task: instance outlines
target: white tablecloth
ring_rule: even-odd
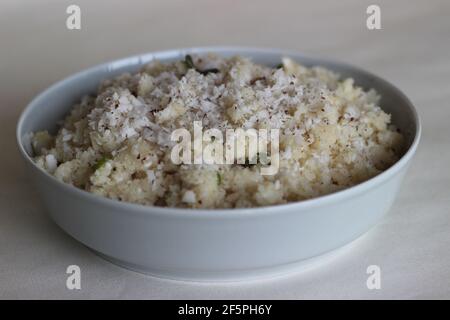
[[[252,299],[287,298],[450,298],[450,18],[450,1],[375,1],[381,8],[382,29],[370,31],[366,28],[366,8],[373,1],[206,1],[117,1],[31,1],[3,0],[0,4],[0,165],[0,298],[248,298]],[[336,59],[363,67],[393,82],[408,95],[418,108],[423,122],[423,140],[393,208],[382,222],[362,238],[331,260],[308,270],[275,279],[229,284],[198,284],[156,279],[122,269],[103,260],[60,230],[47,216],[27,176],[16,147],[15,128],[18,115],[31,98],[52,83],[74,72],[98,63],[137,53],[179,47],[224,44],[275,47],[298,50],[306,54]],[[70,31],[65,28],[66,6],[77,3],[82,10],[82,30]],[[73,263],[81,267],[81,290],[67,290],[65,269]],[[366,267],[377,264],[381,269],[381,290],[368,290]]]

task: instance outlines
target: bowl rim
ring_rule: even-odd
[[[265,215],[275,211],[279,214],[286,211],[308,209],[333,203],[356,196],[387,181],[394,176],[409,163],[416,151],[421,137],[422,129],[421,121],[417,110],[405,94],[390,82],[370,72],[358,67],[332,59],[311,57],[292,50],[257,47],[235,46],[207,46],[154,51],[130,56],[91,66],[57,81],[33,98],[22,111],[16,126],[16,138],[19,150],[23,158],[35,170],[50,182],[58,184],[62,188],[101,205],[110,206],[126,211],[146,215],[150,214],[154,215],[197,218],[213,217],[236,218]],[[281,56],[290,56],[296,59],[302,59],[314,61],[321,63],[330,63],[354,70],[362,75],[371,77],[391,87],[395,92],[405,103],[412,113],[414,120],[414,126],[415,132],[413,140],[408,149],[392,166],[375,176],[367,180],[350,187],[331,193],[309,199],[268,206],[241,208],[223,208],[213,209],[168,207],[152,206],[115,200],[92,193],[61,181],[44,170],[39,168],[25,149],[22,142],[22,128],[25,120],[36,104],[45,98],[49,93],[70,82],[94,72],[102,69],[113,70],[118,67],[137,65],[143,65],[143,61],[150,61],[154,59],[164,60],[171,59],[167,57],[183,56],[188,53],[195,54],[216,53],[220,55],[224,51],[234,52],[241,55],[250,54],[277,54]]]

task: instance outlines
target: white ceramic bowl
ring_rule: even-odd
[[[20,150],[27,164],[30,177],[34,182],[50,215],[59,226],[76,239],[108,259],[128,268],[157,276],[188,280],[232,280],[278,274],[293,269],[307,261],[351,242],[375,225],[391,206],[418,145],[421,130],[418,115],[409,100],[394,86],[376,76],[351,66],[330,61],[308,58],[293,52],[265,49],[209,47],[158,52],[123,59],[97,66],[71,76],[55,84],[36,97],[27,107],[20,118],[17,129],[17,137]],[[171,61],[184,58],[185,54],[214,52],[223,56],[240,55],[250,57],[256,62],[273,66],[278,64],[282,56],[288,56],[306,65],[320,65],[354,78],[356,83],[366,88],[374,88],[382,95],[381,106],[387,112],[392,114],[392,120],[406,136],[408,149],[401,159],[390,168],[372,179],[342,191],[309,200],[281,205],[249,209],[203,210],[152,207],[115,201],[92,194],[61,182],[37,167],[30,156],[31,149],[28,133],[44,129],[55,130],[57,121],[62,119],[74,104],[85,94],[94,93],[100,81],[128,71],[136,71],[144,64],[152,60]]]

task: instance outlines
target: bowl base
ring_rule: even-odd
[[[363,235],[342,246],[314,257],[291,263],[264,268],[252,269],[234,270],[214,271],[210,272],[206,271],[174,270],[163,270],[153,269],[141,266],[108,256],[95,250],[91,249],[93,252],[102,258],[118,266],[138,273],[157,278],[179,281],[194,282],[235,282],[261,280],[285,276],[292,274],[304,272],[321,266],[330,262],[335,258],[350,250]]]

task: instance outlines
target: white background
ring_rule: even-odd
[[[365,27],[366,9],[373,1],[236,1],[180,1],[153,0],[149,1],[26,1],[0,0],[0,294],[0,298],[208,298],[268,298],[450,298],[450,16],[450,1],[375,1],[382,9],[382,30],[370,31]],[[384,220],[361,239],[329,261],[309,270],[276,279],[232,284],[195,284],[156,279],[122,269],[103,260],[64,233],[47,217],[20,159],[15,143],[15,125],[21,111],[33,96],[54,82],[76,71],[105,61],[148,51],[200,45],[238,45],[272,47],[297,50],[305,54],[344,61],[367,69],[391,81],[407,94],[419,110],[423,124],[423,139],[395,204]],[[77,3],[82,9],[82,31],[70,31],[65,28],[66,6]],[[81,291],[70,291],[65,288],[66,269],[69,264],[78,264],[82,270]],[[372,264],[380,265],[382,275],[382,290],[368,290],[366,286],[366,267]]]

